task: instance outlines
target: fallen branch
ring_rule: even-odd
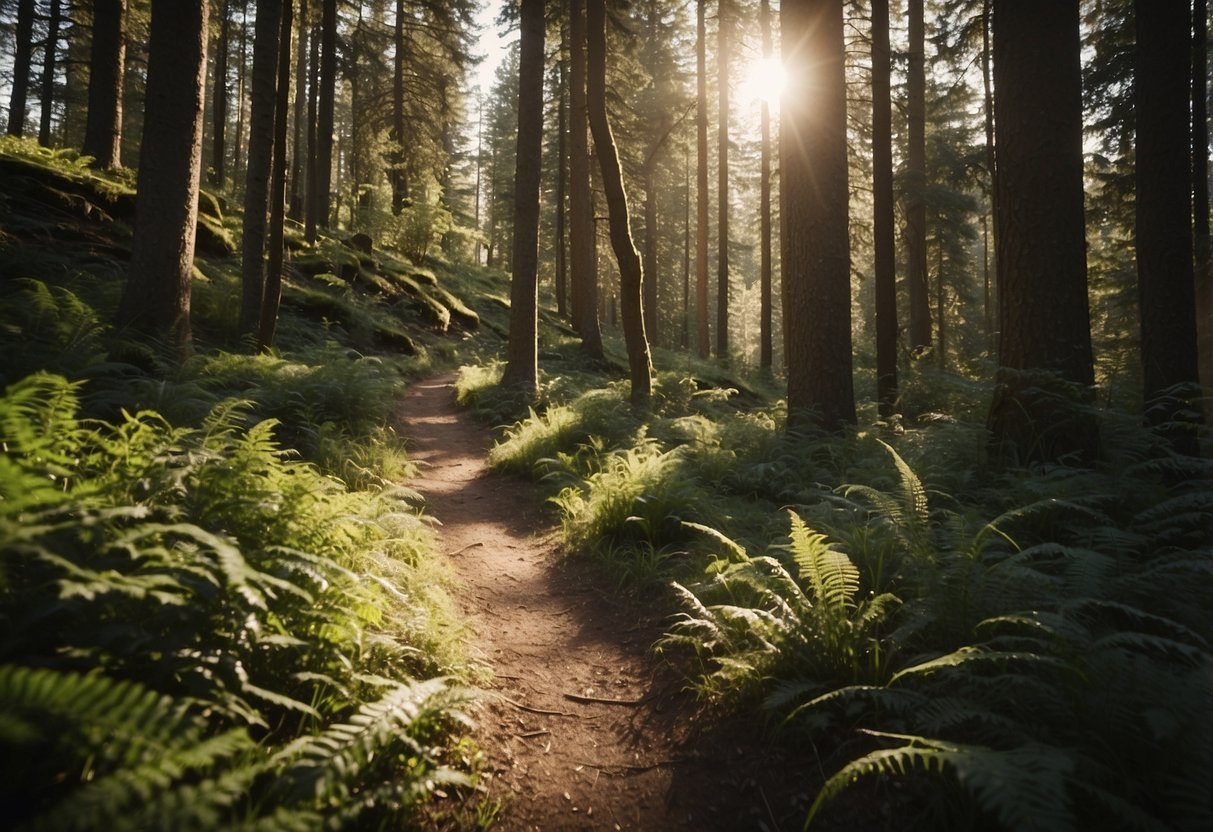
[[[610,775],[615,773],[611,770],[640,773],[670,765],[675,765],[685,762],[687,758],[672,758],[644,765],[638,764],[600,764],[588,762],[579,762],[578,765],[592,768]]]
[[[545,729],[541,729],[513,735],[517,738],[522,739],[527,739],[545,735],[549,735],[552,731]]]
[[[527,712],[544,715],[562,716],[580,718],[577,714],[569,712],[560,711],[537,708],[523,704],[503,695],[497,694],[497,698],[514,707]]]
[[[632,700],[615,699],[590,696],[566,692],[562,695],[567,699],[580,703],[595,704],[603,704],[629,706],[633,707],[642,705],[646,703],[652,698],[651,694]]]
[[[472,548],[473,548],[485,545],[482,541],[478,541],[469,544],[457,550],[445,554],[445,557],[452,557],[460,555]]]

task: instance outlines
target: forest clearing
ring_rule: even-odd
[[[1201,830],[1213,828],[1213,263],[1210,233],[1208,14],[1206,0],[510,0],[0,0],[0,825],[17,830],[415,829],[424,830]]]

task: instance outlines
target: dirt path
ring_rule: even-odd
[[[492,671],[491,696],[479,707],[477,740],[486,755],[489,796],[503,805],[495,830],[642,830],[798,828],[803,808],[780,751],[763,742],[758,725],[728,722],[708,732],[697,729],[696,706],[680,680],[648,651],[661,632],[661,619],[607,598],[577,562],[561,563],[552,521],[529,483],[488,470],[484,459],[490,436],[454,405],[453,374],[416,383],[403,398],[400,414],[413,459],[422,464],[421,475],[410,484],[426,496],[429,514],[438,520],[439,548],[450,555],[462,584],[456,595],[474,633],[470,653]]]

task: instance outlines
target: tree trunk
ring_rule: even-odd
[[[567,136],[568,120],[566,101],[567,77],[565,56],[567,47],[567,30],[562,27],[562,35],[561,58],[558,64],[558,76],[556,89],[558,118],[558,145],[557,149],[558,165],[555,199],[556,240],[555,265],[555,290],[558,315],[563,318],[568,317],[567,276],[568,270],[566,228],[567,207],[566,191],[569,157]]]
[[[1093,458],[1098,452],[1097,427],[1085,405],[1094,379],[1086,277],[1083,193],[1082,112],[1078,0],[993,0],[993,32],[997,176],[995,198],[997,205],[996,249],[1000,328],[998,377],[989,420],[994,458],[1014,463]]]
[[[889,0],[872,0],[872,92],[873,100],[872,123],[873,217],[877,389],[879,415],[886,419],[895,413],[898,396],[897,359],[897,315],[893,175],[892,171],[891,102],[890,80],[891,70],[891,56],[889,38]]]
[[[683,349],[690,350],[690,287],[691,255],[690,251],[691,229],[690,221],[691,191],[689,150],[684,156],[684,196],[683,271],[682,322],[680,344]]]
[[[520,15],[520,33],[518,127],[516,150],[510,328],[507,349],[507,363],[502,380],[502,386],[518,388],[533,396],[538,386],[538,353],[537,330],[538,249],[543,135],[544,0],[522,0]]]
[[[277,74],[277,95],[275,107],[273,158],[269,192],[269,225],[266,276],[259,312],[257,344],[259,351],[266,351],[273,343],[281,295],[281,281],[284,258],[284,230],[286,211],[286,196],[288,109],[290,101],[291,45],[293,22],[293,0],[285,0],[281,17]]]
[[[835,0],[784,0],[781,9],[783,59],[794,95],[786,96],[782,106],[781,145],[781,180],[783,292],[788,390],[788,418],[791,428],[814,422],[830,431],[856,421],[852,373],[848,210],[849,206],[843,4]]]
[[[7,127],[7,134],[18,137],[24,136],[31,58],[31,49],[33,37],[33,19],[35,11],[35,0],[18,0],[15,32],[15,50],[13,68],[13,83],[10,97]]]
[[[153,0],[148,65],[145,115],[137,182],[136,225],[127,282],[118,308],[117,323],[143,332],[169,336],[183,358],[190,348],[189,311],[201,163],[208,13],[208,0]]]
[[[644,280],[642,305],[645,330],[650,343],[658,343],[658,202],[656,167],[656,157],[655,153],[649,157],[644,170],[644,215],[645,235],[643,259]]]
[[[122,107],[125,54],[124,26],[127,0],[97,0],[94,4],[87,117],[83,153],[94,158],[93,165],[104,170],[121,167]]]
[[[254,47],[247,175],[245,180],[242,249],[242,296],[240,312],[240,330],[243,335],[255,335],[259,321],[264,287],[269,181],[273,160],[275,113],[277,98],[280,29],[284,0],[258,0]]]
[[[232,171],[234,183],[240,178],[243,165],[245,122],[245,97],[248,56],[248,0],[242,0],[242,20],[236,96],[236,116]]]
[[[1213,390],[1213,258],[1211,251],[1210,227],[1208,142],[1209,138],[1207,94],[1208,78],[1207,0],[1193,0],[1192,97],[1192,167],[1196,300],[1199,375],[1203,386]],[[1204,415],[1207,423],[1213,424],[1213,398],[1206,398]]]
[[[696,118],[697,140],[697,180],[696,267],[696,312],[697,352],[700,358],[708,358],[710,353],[710,335],[708,317],[708,217],[709,212],[708,177],[706,48],[706,0],[697,0],[697,114]]]
[[[923,0],[908,0],[909,30],[908,73],[908,138],[906,189],[906,250],[910,313],[910,347],[916,353],[929,349],[931,344],[926,235],[925,73],[925,33]]]
[[[991,273],[996,274],[996,257],[997,245],[994,232],[997,227],[997,200],[993,197],[996,191],[997,167],[995,139],[993,89],[991,76],[992,66],[991,31],[991,0],[983,0],[983,47],[982,60],[984,103],[985,151],[990,197],[990,221],[988,226],[983,220],[983,237],[987,254],[984,263],[984,318],[986,330],[986,340],[990,350],[994,349],[996,342],[995,314],[992,299],[995,293],[991,290]]]
[[[317,237],[317,211],[318,205],[317,190],[319,186],[319,169],[317,161],[318,129],[319,69],[320,39],[313,31],[311,41],[309,67],[307,115],[307,138],[308,153],[306,161],[305,230],[305,239],[308,244],[315,244]]]
[[[62,20],[62,9],[61,0],[52,0],[48,22],[48,30],[44,50],[40,111],[39,143],[49,148],[51,136],[51,124],[53,117],[54,89],[60,28]]]
[[[404,0],[397,0],[394,33],[393,90],[393,113],[392,128],[388,137],[394,144],[390,174],[392,190],[392,208],[393,214],[399,215],[408,202],[408,180],[405,165],[404,145],[405,141],[404,77],[405,67],[405,5]]]
[[[1136,247],[1141,319],[1141,347],[1144,378],[1143,395],[1147,423],[1163,428],[1176,451],[1195,455],[1199,451],[1195,427],[1199,411],[1192,401],[1197,395],[1198,372],[1193,263],[1193,234],[1190,168],[1189,98],[1190,68],[1189,55],[1175,46],[1188,38],[1190,17],[1186,3],[1136,0],[1137,49],[1136,56]]]
[[[573,324],[582,339],[583,347],[591,357],[602,359],[603,350],[598,312],[598,292],[596,268],[596,236],[592,206],[590,165],[587,132],[588,121],[586,95],[586,37],[585,0],[571,0],[570,12],[570,249],[572,272],[572,302]]]
[[[729,62],[730,54],[729,27],[730,25],[728,0],[721,0],[718,4],[718,51],[717,58],[718,80],[718,160],[717,306],[716,356],[720,361],[727,362],[729,345],[729,192],[728,155],[729,133]]]
[[[335,113],[337,0],[323,0],[322,7],[319,90],[318,96],[317,137],[315,157],[317,168],[315,199],[315,221],[323,228],[327,228],[330,222]]]
[[[773,369],[773,290],[771,194],[771,124],[769,101],[764,95],[761,104],[760,222],[760,369],[769,372]],[[769,62],[773,54],[773,43],[770,6],[769,0],[762,0],[759,15],[762,43],[763,60]]]
[[[617,151],[607,116],[605,78],[606,56],[604,0],[589,0],[587,8],[588,61],[587,72],[587,100],[589,121],[602,174],[608,209],[610,238],[620,271],[620,299],[625,343],[628,355],[632,405],[645,405],[650,399],[652,383],[652,365],[644,326],[642,297],[643,271],[641,260],[630,233],[629,210]]]
[[[294,101],[293,150],[290,173],[288,180],[290,194],[288,216],[298,222],[304,219],[303,201],[305,189],[305,163],[311,148],[306,143],[308,139],[306,106],[308,83],[308,40],[311,26],[309,13],[308,0],[300,0],[298,19]]]
[[[227,80],[228,68],[227,64],[230,38],[229,0],[222,0],[220,10],[221,21],[216,53],[212,103],[212,121],[213,129],[212,160],[209,179],[214,187],[222,189],[225,183],[226,125],[228,106]]]

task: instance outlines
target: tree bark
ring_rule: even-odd
[[[994,231],[997,227],[997,201],[994,196],[996,191],[997,167],[995,144],[994,109],[992,78],[991,17],[991,0],[983,0],[983,46],[982,61],[984,104],[985,151],[990,197],[990,220],[988,226],[983,220],[983,237],[987,254],[984,261],[984,316],[987,343],[993,352],[996,342],[996,331],[993,298],[995,294],[991,286],[991,274],[996,274],[996,254],[997,246]]]
[[[1093,458],[1098,452],[1097,426],[1085,406],[1094,379],[1086,276],[1083,192],[1082,111],[1078,0],[993,0],[993,31],[995,106],[998,307],[1000,323],[999,371],[989,419],[994,459],[1019,464]]]
[[[592,205],[590,164],[587,131],[588,122],[586,94],[586,35],[585,0],[570,0],[570,15],[570,249],[572,272],[572,303],[573,323],[582,340],[583,347],[592,358],[602,359],[603,349],[598,312],[598,292],[596,268],[596,237]]]
[[[52,0],[48,22],[48,30],[44,50],[40,112],[39,143],[43,146],[50,147],[51,124],[53,117],[54,89],[60,28],[62,20],[62,9],[61,0]]]
[[[910,347],[916,353],[929,349],[931,345],[930,305],[927,274],[926,220],[925,83],[925,33],[923,0],[908,0],[909,32],[908,71],[908,138],[906,184],[906,250],[910,313]]]
[[[538,384],[537,312],[538,308],[538,251],[543,128],[544,16],[544,0],[522,0],[520,15],[520,35],[518,121],[515,170],[513,241],[510,329],[507,347],[507,363],[502,380],[502,386],[519,388],[529,395],[534,395]]]
[[[731,47],[729,37],[730,15],[728,0],[718,0],[718,51],[717,58],[718,80],[718,140],[717,159],[718,163],[717,294],[716,356],[720,361],[727,362],[729,345],[729,254],[730,250],[729,231],[729,182],[728,159],[729,133],[729,64]]]
[[[405,30],[404,26],[405,12],[405,0],[396,0],[394,34],[393,87],[393,120],[389,138],[395,145],[392,152],[390,178],[392,189],[392,208],[393,214],[399,215],[408,202],[408,193],[409,185],[405,165],[404,143],[405,139],[404,77],[405,71]]]
[[[18,0],[15,32],[15,49],[13,69],[13,84],[10,97],[7,127],[7,134],[18,137],[24,136],[31,58],[31,48],[33,37],[33,20],[35,9],[34,0]]]
[[[230,36],[229,0],[221,0],[220,12],[221,20],[215,60],[215,70],[212,101],[212,160],[209,179],[214,187],[222,189],[225,183],[226,171],[226,127],[228,107],[227,79]]]
[[[1141,339],[1144,405],[1147,422],[1162,429],[1176,451],[1191,454],[1199,452],[1195,427],[1199,411],[1192,401],[1198,381],[1197,345],[1194,294],[1192,210],[1190,171],[1189,107],[1190,57],[1175,46],[1188,39],[1190,15],[1186,3],[1136,0],[1137,49],[1136,54],[1136,249],[1141,318]]]
[[[1196,300],[1199,375],[1203,386],[1213,390],[1213,260],[1210,233],[1209,176],[1208,143],[1209,139],[1207,98],[1208,78],[1207,0],[1193,0],[1192,96],[1192,167]],[[1207,423],[1213,423],[1213,398],[1206,398],[1204,417]]]
[[[890,81],[891,71],[891,55],[889,37],[889,0],[872,0],[872,125],[873,217],[877,392],[878,409],[880,417],[887,418],[895,414],[898,395],[897,353],[897,313],[895,247],[895,222],[891,126],[892,115]]]
[[[658,341],[658,201],[656,167],[656,148],[646,162],[644,169],[644,206],[643,210],[645,231],[643,261],[644,279],[642,297],[643,314],[645,329],[648,338],[653,344]]]
[[[848,207],[849,200],[846,122],[845,54],[843,4],[837,0],[784,0],[781,9],[783,58],[792,92],[783,103],[781,133],[781,181],[783,292],[788,382],[788,418],[791,428],[813,423],[832,431],[856,420],[852,373]]]
[[[556,238],[555,267],[555,291],[558,315],[563,318],[569,315],[567,291],[568,268],[566,223],[567,211],[566,189],[568,179],[569,153],[567,136],[568,128],[568,116],[566,102],[567,78],[567,63],[564,57],[567,51],[567,29],[562,28],[561,58],[558,63],[558,75],[556,88],[558,119],[558,145],[557,149],[558,165],[555,199]]]
[[[773,280],[772,255],[771,178],[771,122],[769,101],[765,96],[761,102],[760,215],[760,357],[759,361],[760,369],[770,372],[773,366]],[[762,0],[759,15],[762,43],[763,61],[770,61],[773,54],[773,43],[770,6],[769,0]]]
[[[611,243],[620,269],[620,300],[624,337],[628,355],[631,386],[630,399],[633,405],[646,405],[650,399],[652,383],[652,364],[644,327],[642,293],[643,271],[641,260],[630,233],[629,210],[616,146],[607,117],[605,80],[606,56],[604,0],[589,0],[587,7],[588,62],[587,67],[587,101],[590,126],[602,173],[604,190],[607,202]]]
[[[248,0],[242,0],[242,19],[236,95],[236,117],[232,166],[233,182],[239,179],[244,164],[245,106],[244,107],[248,61]]]
[[[293,0],[285,0],[281,17],[278,58],[272,171],[269,190],[269,228],[267,246],[266,278],[260,305],[257,342],[259,351],[267,351],[273,343],[281,295],[281,282],[284,259],[284,229],[286,213],[287,144],[288,110],[290,101],[291,45],[293,22]]]
[[[337,0],[323,0],[322,9],[317,127],[317,135],[315,160],[317,167],[315,198],[315,221],[322,228],[327,228],[330,222],[335,113]]]
[[[696,49],[697,71],[697,114],[696,119],[697,147],[696,282],[696,314],[697,352],[700,358],[708,358],[710,354],[710,336],[708,316],[708,221],[709,208],[708,179],[706,44],[706,0],[697,0],[697,41]]]
[[[280,30],[284,0],[258,0],[254,47],[247,175],[245,180],[242,249],[242,293],[240,313],[240,330],[243,335],[255,335],[259,322],[264,288],[269,182],[273,161],[275,113],[277,98]]]
[[[307,115],[307,138],[308,153],[306,161],[305,228],[305,240],[310,245],[315,244],[317,237],[317,210],[319,202],[317,195],[319,184],[319,169],[317,159],[317,151],[320,45],[321,39],[313,31],[311,39],[309,67]]]
[[[306,143],[308,139],[306,105],[307,101],[308,53],[308,42],[310,31],[310,20],[308,0],[300,0],[298,17],[295,79],[292,153],[290,174],[288,180],[290,194],[288,216],[295,221],[304,220],[303,197],[305,190],[305,166],[310,147]]]
[[[94,158],[93,165],[104,170],[121,167],[122,107],[125,52],[124,28],[127,0],[97,0],[94,4],[87,117],[82,152]]]
[[[193,268],[202,144],[208,9],[208,0],[153,0],[152,10],[144,126],[137,180],[136,223],[129,271],[117,315],[118,324],[146,333],[169,336],[183,358],[190,348],[190,284]]]

